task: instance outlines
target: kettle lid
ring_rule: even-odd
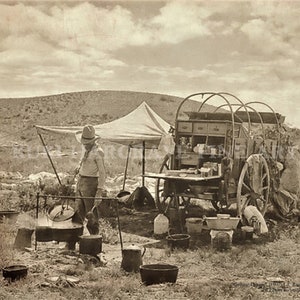
[[[132,244],[124,248],[126,250],[141,250],[141,249],[138,245]]]
[[[49,219],[55,222],[59,222],[68,220],[72,218],[75,213],[74,209],[71,207],[67,205],[59,205],[54,207],[48,211],[48,215]]]

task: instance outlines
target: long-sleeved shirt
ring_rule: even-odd
[[[98,188],[103,188],[104,186],[105,181],[106,177],[106,172],[104,162],[104,153],[102,149],[96,144],[95,144],[90,151],[86,151],[80,163],[79,175],[81,176],[94,177],[98,177]]]

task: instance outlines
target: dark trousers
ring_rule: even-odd
[[[72,220],[73,222],[83,224],[86,217],[88,219],[87,228],[90,234],[98,234],[99,230],[98,216],[97,209],[93,209],[94,207],[94,201],[95,203],[94,197],[96,196],[98,183],[98,177],[84,177],[80,176],[77,185],[77,196],[83,197],[75,200],[75,214]],[[88,197],[86,200],[84,197]]]

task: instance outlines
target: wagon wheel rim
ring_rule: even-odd
[[[159,178],[156,180],[155,193],[155,200],[157,208],[158,209],[160,213],[166,214],[166,212],[172,199],[172,195],[165,195],[164,192],[164,186],[163,184],[164,180]],[[164,158],[159,170],[159,173],[164,173],[165,171],[170,170],[170,165],[169,167],[170,161],[170,155],[166,155]]]
[[[244,165],[241,172],[239,179],[237,190],[237,215],[241,217],[246,206],[251,205],[255,205],[260,212],[264,217],[269,202],[270,182],[270,175],[268,165],[266,159],[260,154],[254,154],[249,156]]]

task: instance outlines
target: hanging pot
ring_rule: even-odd
[[[122,259],[121,266],[125,271],[130,272],[138,272],[140,267],[142,264],[142,257],[144,256],[146,249],[147,248],[143,247],[143,254],[140,247],[135,245],[132,245],[122,249]]]

